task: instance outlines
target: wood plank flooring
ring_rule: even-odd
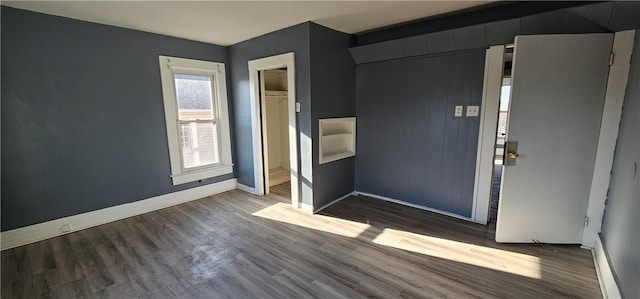
[[[273,187],[270,197],[259,197],[236,190],[1,252],[1,298],[25,298],[44,297],[67,298],[361,298],[367,297],[400,298],[601,298],[600,292],[590,252],[575,246],[533,245],[508,245],[494,243],[492,228],[362,196],[349,197],[315,215],[308,215],[291,208],[285,186]]]

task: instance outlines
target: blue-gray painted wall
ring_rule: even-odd
[[[481,105],[485,49],[477,49],[358,65],[356,72],[357,148],[355,171],[355,190],[400,200],[413,204],[433,208],[467,217],[471,217],[479,125],[479,117],[454,117],[455,105]]]
[[[348,50],[351,40],[351,36],[316,24],[311,22],[310,27],[311,79],[312,119],[311,125],[313,150],[313,192],[314,196],[313,205],[317,209],[341,197],[354,191],[354,163],[355,159],[351,157],[319,165],[319,119],[356,116],[355,101],[355,64]]]
[[[625,298],[640,298],[640,235],[640,221],[638,215],[640,211],[640,31],[636,32],[628,84],[625,96],[618,140],[616,146],[614,161],[603,223],[603,228],[601,236],[620,289]]]
[[[170,37],[31,12],[2,6],[1,11],[1,64],[2,105],[1,118],[1,188],[2,231],[165,194],[235,177],[228,175],[172,187],[158,60],[158,54],[228,63],[226,49],[222,47]]]
[[[321,118],[355,116],[355,65],[348,51],[352,36],[310,22],[301,24],[245,41],[231,46],[229,51],[232,71],[235,117],[238,182],[254,188],[254,169],[251,122],[248,63],[252,60],[292,52],[295,56],[296,100],[301,103],[301,111],[297,114],[299,159],[300,201],[317,209],[327,203],[353,191],[354,159],[349,158],[321,165],[318,162],[318,120]]]
[[[309,22],[307,22],[258,37],[233,45],[229,49],[234,109],[234,123],[236,139],[236,153],[237,175],[239,183],[252,187],[256,186],[254,181],[253,138],[251,123],[251,102],[250,95],[248,62],[252,60],[292,52],[295,56],[295,86],[296,100],[301,103],[301,112],[297,113],[297,122],[298,136],[311,136],[311,98]],[[299,154],[299,174],[300,182],[309,188],[301,188],[301,202],[312,205],[313,199],[311,178],[304,176],[311,176],[311,154],[307,157]],[[300,142],[305,142],[298,138],[298,148],[300,149]],[[303,159],[309,160],[302,163]]]
[[[404,33],[413,32],[408,25],[400,25],[406,32],[397,32],[398,38],[391,39],[386,29],[382,29],[380,37],[384,36],[390,39],[383,42],[358,46],[350,49],[356,63],[363,63],[460,50],[513,43],[515,35],[537,34],[576,33],[594,33],[615,32],[623,30],[638,28],[640,24],[640,2],[604,2],[561,9],[509,19],[473,25],[406,37]],[[379,36],[373,31],[365,35]]]

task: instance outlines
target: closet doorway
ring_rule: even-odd
[[[265,70],[259,72],[260,80],[261,114],[262,128],[263,163],[265,194],[270,194],[272,187],[276,192],[276,194],[286,198],[290,198],[289,192],[290,188],[285,187],[290,185],[289,144],[288,121],[288,101],[287,68],[279,68],[281,69]]]
[[[299,208],[298,151],[298,136],[296,116],[299,106],[295,99],[295,76],[294,53],[289,53],[248,61],[251,104],[251,117],[253,154],[254,188],[244,186],[246,190],[259,195],[271,194],[283,201],[290,201],[293,207]]]

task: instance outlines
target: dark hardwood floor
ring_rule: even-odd
[[[533,245],[508,245],[494,243],[492,228],[362,196],[349,197],[315,215],[308,215],[292,208],[287,198],[287,185],[275,187],[269,197],[259,197],[236,190],[1,252],[1,298],[27,298],[42,297],[73,298],[80,297],[101,298],[359,298],[370,297],[393,298],[601,298],[600,292],[590,252],[577,246]]]

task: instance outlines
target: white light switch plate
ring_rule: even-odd
[[[300,112],[301,110],[300,102],[296,102],[295,104],[295,108],[296,112]]]
[[[479,114],[479,106],[467,106],[467,110],[466,115],[468,117],[477,117]]]
[[[461,117],[463,113],[463,107],[462,105],[458,105],[456,106],[455,107],[455,111],[454,116],[457,117]]]

